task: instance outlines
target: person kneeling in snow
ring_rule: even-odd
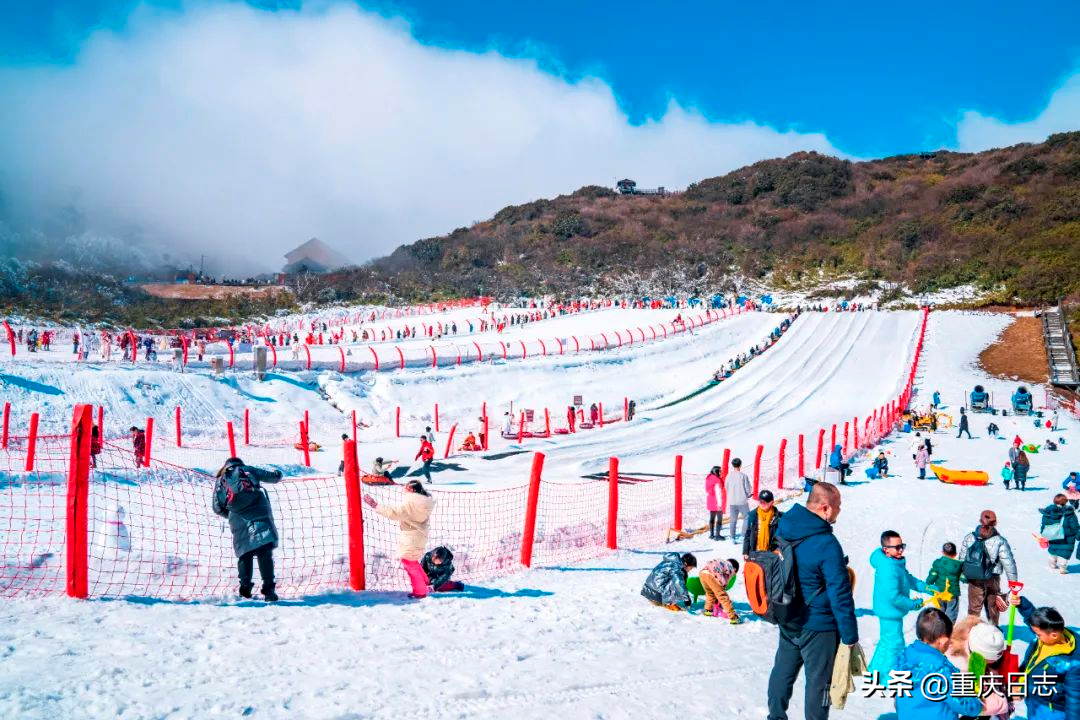
[[[269,471],[245,465],[241,459],[232,456],[218,472],[212,505],[213,513],[228,519],[233,538],[234,551],[238,559],[239,593],[244,598],[252,598],[253,560],[257,558],[262,582],[262,594],[267,601],[274,602],[279,599],[275,591],[274,565],[272,553],[278,542],[278,535],[268,497],[261,483],[277,483],[283,477],[280,470]]]
[[[723,560],[713,559],[702,568],[699,575],[706,596],[704,612],[705,616],[726,617],[733,626],[742,622],[735,609],[726,591],[729,583],[737,574],[739,563],[734,559]]]
[[[454,581],[450,579],[454,573],[453,558],[452,552],[444,546],[439,546],[426,553],[421,561],[421,566],[428,578],[428,584],[433,592],[461,592],[464,588],[464,584],[459,581]]]
[[[675,611],[680,611],[691,606],[692,602],[690,595],[686,588],[686,580],[690,570],[697,567],[697,561],[694,555],[687,553],[680,556],[678,553],[666,553],[659,564],[651,571],[644,584],[640,594],[654,604]]]

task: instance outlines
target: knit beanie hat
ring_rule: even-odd
[[[968,646],[971,652],[977,653],[985,659],[987,663],[996,662],[1005,651],[1005,638],[1000,629],[987,623],[980,623],[971,629],[968,640]]]

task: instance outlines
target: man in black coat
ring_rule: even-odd
[[[272,553],[279,540],[267,492],[261,487],[261,483],[277,483],[283,477],[280,470],[269,471],[245,465],[241,459],[233,457],[218,471],[212,505],[213,513],[228,519],[233,538],[234,551],[238,559],[239,593],[244,598],[252,598],[253,559],[257,559],[263,583],[262,594],[267,601],[277,601]]]

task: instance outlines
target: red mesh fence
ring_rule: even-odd
[[[585,560],[604,553],[608,487],[605,479],[590,482],[570,484],[542,482],[539,496],[533,553],[533,565],[557,565]]]

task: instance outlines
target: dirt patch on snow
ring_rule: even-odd
[[[979,354],[979,366],[989,374],[1011,380],[1020,380],[1032,383],[1048,383],[1048,361],[1045,349],[1041,319],[1033,317],[1016,317],[1011,324],[1006,327],[997,340]]]

